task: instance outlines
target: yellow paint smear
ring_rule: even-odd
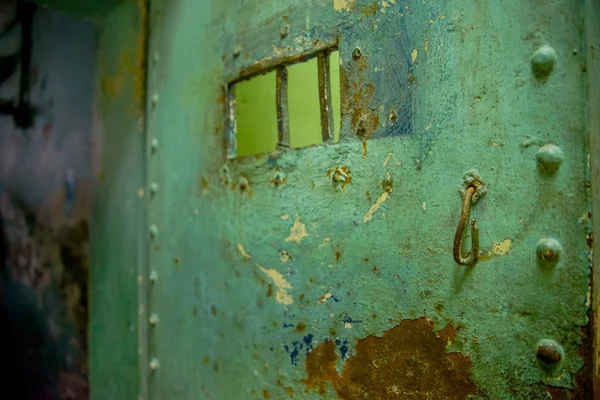
[[[386,166],[387,166],[388,163],[393,155],[393,153],[389,152],[385,160],[383,165]]]
[[[363,223],[365,223],[369,222],[372,218],[374,214],[379,208],[384,201],[386,201],[389,196],[389,192],[383,192],[376,201],[370,208],[365,215],[363,219]]]
[[[237,245],[237,248],[240,253],[244,259],[244,261],[248,261],[251,257],[246,251],[243,245],[241,243]]]
[[[287,242],[291,242],[298,243],[305,237],[309,235],[306,231],[306,225],[299,221],[299,216],[297,213],[296,219],[290,231],[290,235],[284,240]]]
[[[426,40],[424,43],[424,51],[427,52],[429,47],[429,42],[430,44],[429,40]]]
[[[291,284],[287,281],[281,273],[274,269],[268,269],[259,264],[256,265],[261,269],[261,271],[271,279],[277,289],[276,294],[276,301],[281,304],[287,306],[293,304],[293,297],[287,293],[287,290],[292,288]]]
[[[333,5],[335,10],[339,12],[345,11],[349,12],[353,10],[356,4],[356,0],[333,0]]]
[[[414,63],[417,58],[418,54],[418,50],[417,49],[413,49],[411,53],[411,63]]]

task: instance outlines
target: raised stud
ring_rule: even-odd
[[[389,120],[391,121],[395,121],[397,118],[397,114],[395,110],[392,110],[389,115]]]
[[[150,147],[152,151],[153,152],[154,152],[158,149],[159,143],[158,139],[154,138],[153,138],[150,143]]]
[[[562,248],[561,244],[557,240],[553,238],[543,238],[538,241],[536,248],[536,251],[538,260],[541,264],[548,265],[552,265],[557,263],[560,259]]]
[[[536,156],[539,169],[541,173],[550,175],[555,173],[559,168],[564,158],[564,154],[562,150],[557,145],[553,144],[546,144],[538,149]]]
[[[559,344],[552,340],[547,339],[543,339],[538,343],[537,348],[537,356],[539,360],[545,363],[550,365],[558,363],[562,358],[562,349]]]
[[[361,56],[362,55],[361,51],[362,50],[358,47],[354,49],[352,53],[352,56],[354,60],[358,60]]]
[[[154,372],[154,371],[158,370],[160,366],[159,362],[157,358],[152,358],[149,364],[150,369]]]
[[[152,107],[153,106],[157,106],[159,102],[159,95],[157,94],[153,94],[151,98]]]
[[[156,326],[158,323],[159,322],[159,318],[157,314],[153,313],[154,314],[151,314],[149,318],[149,322],[151,326]]]
[[[556,62],[557,58],[557,53],[552,47],[548,45],[544,45],[535,51],[531,57],[531,67],[534,74],[537,78],[543,78],[548,76],[552,71]]]
[[[154,182],[153,182],[149,185],[149,189],[151,193],[152,194],[156,194],[158,190],[158,183]]]
[[[156,271],[152,271],[149,276],[149,279],[152,284],[154,284],[156,283],[158,279],[158,275]]]
[[[158,227],[156,225],[152,224],[149,228],[149,233],[151,238],[155,238],[158,234]]]

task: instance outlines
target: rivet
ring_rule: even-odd
[[[553,238],[543,238],[538,241],[536,248],[537,257],[539,262],[543,264],[556,264],[560,259],[562,248],[561,244],[557,240]]]
[[[154,52],[152,59],[155,65],[156,64],[157,64],[160,59],[160,56],[158,52]]]
[[[150,368],[152,371],[156,371],[160,366],[159,362],[157,358],[152,358],[149,364]]]
[[[397,115],[395,110],[392,110],[389,115],[390,122],[391,121],[395,121],[397,119]]]
[[[150,143],[150,147],[153,152],[155,152],[158,148],[159,143],[158,139],[154,138],[153,138]]]
[[[534,74],[537,78],[543,78],[549,75],[552,71],[554,67],[555,63],[557,59],[557,53],[552,47],[548,45],[544,45],[535,51],[532,56],[530,61],[532,70]]]
[[[573,49],[572,52],[573,55],[577,55],[578,53],[578,49]]]
[[[554,364],[558,362],[562,359],[562,350],[560,346],[555,341],[547,339],[543,339],[538,343],[537,348],[537,355],[538,359],[547,364]]]
[[[158,232],[158,227],[156,225],[152,224],[149,228],[149,231],[151,238],[155,238],[157,236]]]
[[[149,279],[152,284],[156,283],[158,279],[158,275],[156,271],[152,271],[149,276]]]
[[[241,52],[241,47],[239,45],[235,45],[237,46],[234,46],[233,51],[232,53],[235,58],[239,57],[239,56]]]
[[[354,49],[352,53],[352,56],[354,60],[358,60],[361,57],[362,53],[361,54],[361,49],[357,47],[357,48]]]
[[[154,326],[158,324],[159,320],[159,318],[157,314],[154,313],[150,315],[149,320],[150,325]]]
[[[158,190],[158,183],[154,182],[153,182],[149,185],[149,189],[151,193],[152,194],[156,194]]]
[[[159,102],[159,95],[157,94],[153,94],[151,98],[151,102],[153,106],[156,106]]]
[[[552,144],[548,144],[539,148],[536,154],[539,169],[541,173],[552,174],[556,172],[559,168],[562,162],[564,157],[564,152],[556,145]]]

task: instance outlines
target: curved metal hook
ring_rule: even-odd
[[[479,232],[476,219],[471,222],[471,239],[472,245],[471,252],[465,257],[463,257],[462,250],[462,238],[466,223],[469,217],[472,198],[476,191],[476,186],[469,186],[466,191],[463,200],[461,214],[454,238],[453,247],[453,251],[454,259],[459,265],[468,266],[474,265],[476,263],[479,256]]]

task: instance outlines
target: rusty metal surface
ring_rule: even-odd
[[[151,1],[149,52],[158,60],[149,64],[148,136],[158,143],[148,160],[148,181],[161,189],[148,200],[149,265],[155,283],[148,288],[148,311],[160,317],[147,334],[151,356],[150,391],[152,399],[193,398],[361,398],[366,393],[375,398],[463,398],[526,399],[574,395],[586,354],[580,355],[590,304],[590,273],[588,240],[591,228],[585,86],[584,11],[580,3],[562,0],[541,3],[536,1],[472,2],[464,0],[389,2],[342,0],[303,2]],[[222,89],[234,81],[336,44],[341,58],[342,122],[340,142],[231,160],[226,157],[227,106]],[[463,174],[476,168],[490,190],[471,211],[480,224],[481,256],[473,269],[457,265],[452,258],[452,241],[464,188]],[[538,359],[537,348],[548,339],[559,345],[562,359],[550,365]],[[550,263],[538,257],[538,242],[551,239],[560,244],[560,258]],[[548,151],[547,144],[555,144],[563,154]]]

